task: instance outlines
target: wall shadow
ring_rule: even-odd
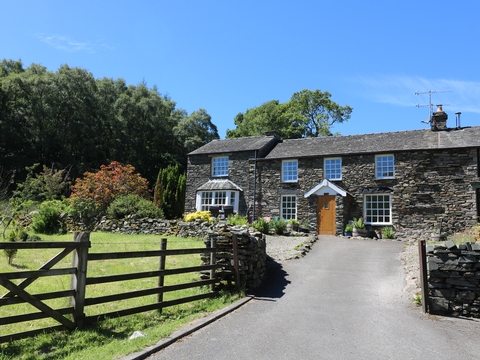
[[[280,298],[284,295],[286,286],[291,283],[287,278],[288,274],[283,268],[282,264],[277,262],[273,260],[269,260],[266,264],[266,275],[262,285],[252,290],[248,291],[248,295],[254,295],[257,299],[266,301]]]

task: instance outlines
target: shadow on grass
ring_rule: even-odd
[[[17,269],[27,269],[29,268],[25,265],[18,265],[13,263],[9,266],[16,268]]]

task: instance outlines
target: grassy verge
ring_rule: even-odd
[[[436,245],[445,243],[447,240],[451,240],[457,245],[463,244],[467,242],[474,243],[475,243],[480,240],[480,223],[478,223],[470,229],[466,230],[463,232],[456,233],[452,235],[448,236],[448,238],[444,240],[439,242],[435,241],[428,241],[427,243],[430,245]]]
[[[237,300],[239,296],[223,293],[218,298],[202,300],[164,309],[161,315],[155,311],[114,319],[108,319],[88,328],[70,333],[66,331],[42,335],[32,338],[0,345],[0,359],[115,359],[155,343],[193,320],[204,316]],[[92,246],[89,252],[159,250],[161,237],[148,235],[118,235],[106,233],[92,233],[91,238]],[[153,270],[158,269],[158,258],[140,258],[89,262],[88,276],[100,276]],[[0,272],[9,272],[17,270],[37,269],[57,253],[58,249],[20,250],[10,267],[5,256],[0,257]],[[87,286],[87,297],[94,297],[129,291],[155,287],[158,280],[154,278]],[[149,304],[156,302],[156,295],[87,307],[84,312],[88,316]],[[33,294],[69,289],[70,284],[70,276],[39,278],[26,289]],[[43,319],[24,323],[0,326],[1,335],[58,324],[52,319]],[[167,258],[167,268],[175,268],[200,265],[199,255],[183,255]],[[204,246],[202,241],[169,237],[167,249],[198,248]],[[33,312],[37,312],[30,305],[19,304],[0,307],[0,317]],[[165,285],[188,282],[198,280],[198,274],[192,273],[166,277]],[[196,288],[165,294],[164,300],[194,295],[209,290]],[[64,298],[47,301],[48,305],[54,308],[69,307],[69,300]],[[43,241],[73,241],[73,234],[61,236],[42,236]],[[148,336],[129,341],[129,337],[136,329],[141,331]],[[70,255],[54,268],[71,267]],[[1,288],[0,296],[7,291]]]

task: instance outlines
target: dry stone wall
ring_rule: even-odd
[[[429,308],[431,313],[457,316],[480,317],[480,243],[468,243],[462,244],[457,247],[453,241],[449,241],[442,245],[431,245],[427,246],[427,271],[429,299]]]
[[[233,236],[236,236],[238,245],[238,255],[240,279],[240,286],[244,289],[252,289],[258,287],[262,282],[266,273],[266,239],[265,235],[245,226],[232,226],[223,221],[216,223],[205,222],[198,219],[192,222],[186,222],[175,220],[146,219],[133,215],[123,219],[114,219],[102,218],[95,227],[95,231],[103,231],[126,234],[148,234],[203,239],[207,248],[211,246],[212,239],[216,244],[217,252],[216,261],[220,266],[217,274],[222,280],[229,281],[234,280],[233,273]],[[210,257],[202,257],[202,261],[208,264],[210,263]],[[202,277],[208,277],[209,274],[202,274]]]
[[[266,251],[266,238],[264,234],[257,232],[250,233],[246,227],[231,227],[226,224],[221,224],[210,231],[204,240],[207,247],[210,247],[212,240],[216,245],[216,263],[222,266],[217,272],[217,275],[227,283],[232,280],[234,281],[234,266],[233,239],[235,236],[237,240],[239,275],[239,286],[243,289],[253,289],[259,287],[265,278],[266,272],[266,262],[267,258]],[[208,264],[210,260],[209,258],[203,258],[204,263]]]

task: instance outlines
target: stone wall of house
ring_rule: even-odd
[[[339,224],[337,211],[337,234],[341,234],[345,225],[349,220],[363,216],[363,193],[368,188],[388,188],[392,197],[392,220],[396,238],[416,237],[421,239],[428,238],[434,229],[442,222],[442,233],[446,235],[466,229],[476,223],[476,211],[475,190],[471,184],[479,181],[477,153],[475,149],[444,150],[440,149],[433,151],[413,151],[394,154],[395,160],[395,179],[375,180],[375,154],[342,156],[342,181],[331,181],[352,195],[343,206],[344,219]],[[281,160],[258,162],[257,176],[258,174],[257,200],[261,206],[257,216],[280,216],[280,195],[285,194],[297,194],[297,220],[309,219],[311,229],[316,226],[316,218],[317,206],[315,196],[305,199],[302,195],[323,181],[323,158],[299,159],[299,178],[297,183],[281,183]]]
[[[254,177],[247,174],[253,174],[253,161],[249,160],[254,158],[254,152],[239,152],[237,153],[220,154],[223,156],[229,156],[229,177],[227,178],[244,190],[240,193],[239,206],[239,212],[243,215],[247,214],[248,208],[252,201],[252,192],[253,186],[250,181]],[[190,213],[195,211],[196,199],[196,192],[198,188],[212,178],[211,171],[212,156],[204,155],[189,156],[187,164],[186,194],[185,205],[185,213]]]
[[[462,244],[457,247],[451,240],[442,245],[437,245],[427,246],[427,270],[429,301],[429,313],[444,314],[456,316],[461,316],[480,317],[480,243],[476,243],[472,244],[468,243]]]

